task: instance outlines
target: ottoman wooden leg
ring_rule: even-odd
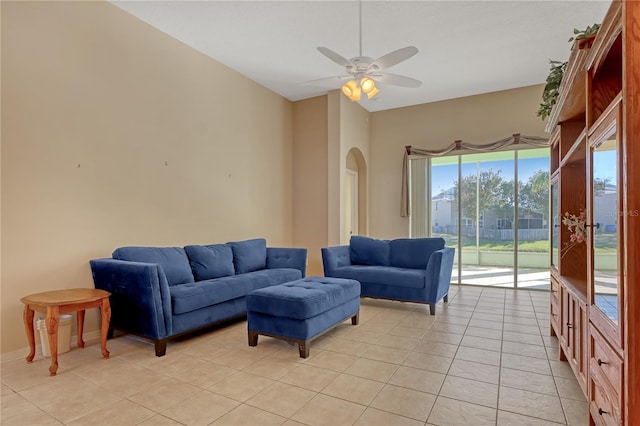
[[[258,340],[258,333],[254,331],[250,331],[249,329],[248,334],[248,342],[249,346],[257,346]]]
[[[357,312],[351,319],[352,325],[358,325],[359,323],[359,312]]]
[[[310,348],[309,341],[303,341],[305,342],[300,342],[298,343],[299,349],[299,353],[301,358],[307,358],[309,355],[309,350]]]

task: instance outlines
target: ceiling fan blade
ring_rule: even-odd
[[[301,85],[321,86],[334,85],[340,83],[353,77],[349,75],[343,75],[341,76],[335,76],[318,79],[305,82],[298,84]]]
[[[348,60],[332,50],[325,47],[318,47],[317,50],[321,52],[324,55],[336,63],[344,67],[353,66],[353,64]]]
[[[418,49],[413,46],[409,46],[394,51],[381,57],[376,60],[371,64],[370,68],[374,70],[378,69],[379,70],[385,69],[393,66],[413,56],[418,53]]]
[[[397,86],[411,88],[417,88],[421,86],[422,82],[413,78],[395,74],[387,73],[382,73],[384,74],[371,75],[376,81],[382,84],[394,85]]]

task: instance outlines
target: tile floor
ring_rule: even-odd
[[[6,425],[108,424],[113,425],[450,425],[588,425],[587,404],[568,364],[557,360],[557,340],[548,336],[548,292],[452,286],[449,305],[439,304],[437,316],[428,315],[427,306],[362,298],[360,325],[352,326],[349,320],[312,343],[310,358],[299,359],[297,348],[280,341],[260,336],[258,347],[248,348],[245,320],[169,344],[166,357],[156,358],[151,343],[127,335],[108,341],[111,359],[101,359],[98,342],[60,356],[58,376],[48,377],[49,360],[39,356],[28,366],[23,359],[2,362],[1,424]]]

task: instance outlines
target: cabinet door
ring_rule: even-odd
[[[600,331],[611,340],[614,345],[620,347],[622,342],[620,330],[620,315],[622,280],[622,246],[621,235],[625,220],[625,216],[621,201],[620,175],[622,154],[618,136],[619,108],[614,108],[593,131],[590,138],[590,189],[588,222],[590,248],[589,253],[589,278],[592,310],[591,319]]]

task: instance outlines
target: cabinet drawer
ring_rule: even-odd
[[[620,409],[621,405],[619,398],[606,379],[602,376],[603,374],[595,359],[591,358],[590,363],[590,393],[589,410],[593,420],[596,425],[617,425],[621,424],[621,413]]]
[[[607,342],[594,327],[593,325],[590,325],[591,350],[590,351],[592,361],[598,368],[601,372],[600,376],[608,381],[614,392],[616,392],[616,397],[620,395],[623,381],[623,362],[614,351]]]

